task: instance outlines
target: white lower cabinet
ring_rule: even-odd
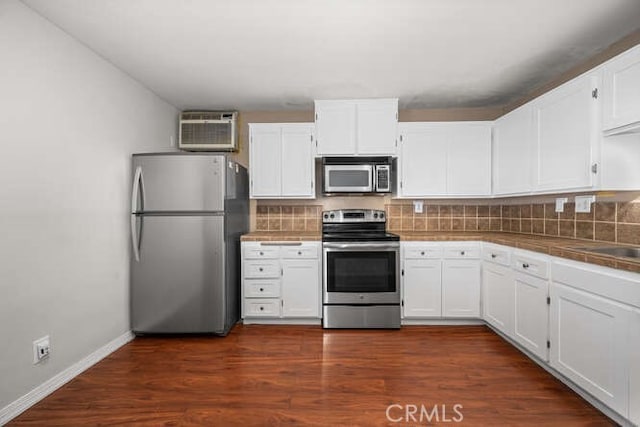
[[[320,262],[320,242],[284,242],[280,244],[272,242],[242,242],[242,316],[245,323],[260,323],[267,320],[282,319],[321,319],[320,302],[321,287]]]
[[[627,334],[630,310],[620,304],[593,294],[554,282],[551,287],[551,345],[550,360],[551,366],[611,408],[626,417],[628,408],[628,368],[627,357],[629,350]]]
[[[548,361],[548,346],[549,304],[548,306],[549,285],[548,280],[521,273],[516,273],[513,288],[515,300],[514,317],[513,338],[525,348],[543,360]]]
[[[514,285],[514,276],[511,268],[503,265],[495,264],[484,261],[483,266],[482,294],[483,316],[484,320],[510,337],[513,333],[514,325],[514,302],[515,298]]]
[[[443,260],[442,274],[443,304],[443,317],[461,317],[468,318],[479,317],[480,313],[480,262],[477,260]]]
[[[442,303],[441,274],[442,268],[440,259],[407,259],[404,261],[403,314],[404,318],[439,318],[442,314]]]
[[[318,259],[282,259],[282,266],[283,271],[282,278],[282,313],[283,317],[308,317],[315,318],[319,317],[319,309],[320,305],[319,294],[320,284],[318,280],[320,271]]]
[[[479,318],[480,296],[480,251],[478,242],[402,242],[402,260],[403,270],[402,283],[403,305],[403,318],[408,319],[458,318]]]
[[[629,419],[636,425],[640,425],[640,310],[634,308],[632,315],[629,344],[631,345],[629,356],[630,365],[629,380]]]

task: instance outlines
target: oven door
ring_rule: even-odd
[[[399,242],[377,242],[345,243],[323,242],[323,304],[345,304],[349,305],[372,304],[400,304],[399,249]]]
[[[324,165],[324,193],[348,192],[365,193],[374,191],[373,174],[373,164],[354,164],[350,165]]]

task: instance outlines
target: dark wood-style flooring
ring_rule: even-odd
[[[562,426],[607,426],[615,424],[485,326],[404,327],[400,330],[323,330],[319,327],[237,325],[228,337],[138,338],[120,349],[12,421],[10,425],[82,426],[91,425],[200,425],[219,426],[306,425],[329,426],[415,425]]]

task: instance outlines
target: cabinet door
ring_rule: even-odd
[[[441,294],[441,260],[431,260],[411,259],[404,261],[403,292],[403,312],[404,318],[419,318],[440,317],[442,313]]]
[[[282,124],[282,168],[281,172],[282,186],[282,191],[281,195],[285,197],[308,198],[314,198],[315,194],[314,181],[315,181],[314,162],[312,146],[313,125],[309,124]]]
[[[515,314],[514,339],[524,347],[543,360],[548,361],[548,350],[547,346],[548,334],[548,321],[549,317],[547,300],[548,294],[548,281],[546,280],[519,273],[515,278]]]
[[[446,195],[446,175],[447,143],[444,127],[422,123],[401,123],[400,128],[401,139],[400,144],[400,187],[399,192],[402,197],[417,197],[435,195]]]
[[[626,417],[628,406],[628,398],[627,331],[629,316],[629,310],[613,301],[553,282],[551,286],[551,302],[550,335],[551,341],[550,362],[553,367],[608,406]]]
[[[281,168],[281,130],[280,126],[271,124],[265,125],[251,125],[250,130],[251,134],[250,139],[250,197],[279,197],[282,191]]]
[[[354,102],[350,101],[315,101],[315,126],[317,142],[317,153],[320,156],[331,155],[354,155],[356,152],[356,108]]]
[[[524,193],[530,192],[532,187],[532,163],[531,159],[532,149],[533,114],[531,104],[526,104],[495,121],[493,133],[493,193],[497,195]]]
[[[319,292],[320,294],[319,269],[319,259],[297,259],[295,260],[282,260],[283,273],[281,286],[283,310],[282,313],[283,317],[293,317],[297,318],[306,317],[311,317],[316,318],[320,317]]]
[[[636,128],[640,126],[640,45],[612,59],[604,65],[603,104],[603,126],[604,130],[619,128],[623,131],[625,126],[632,125]]]
[[[514,307],[515,299],[513,273],[509,267],[502,266],[490,263],[484,263],[483,268],[483,278],[482,283],[483,299],[483,318],[490,324],[509,336],[513,336],[514,316]]]
[[[632,318],[630,330],[630,335],[629,342],[631,346],[629,358],[630,362],[629,385],[630,383],[629,396],[629,419],[636,425],[640,425],[640,310],[634,310],[632,314]]]
[[[447,195],[491,195],[491,124],[456,123],[451,125],[448,130],[447,184]]]
[[[577,78],[542,96],[534,102],[534,106],[536,161],[535,190],[566,190],[591,187],[593,182],[592,164],[595,160],[595,152],[598,136],[597,112],[598,106],[595,91],[598,87],[598,75],[587,75]]]
[[[443,309],[443,317],[479,317],[480,311],[480,262],[476,260],[443,260],[442,275]]]
[[[357,102],[357,154],[362,155],[395,155],[396,151],[397,125],[397,120],[398,108],[397,99],[379,99],[377,100],[366,100]]]

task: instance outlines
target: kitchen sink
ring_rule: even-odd
[[[585,251],[599,254],[612,255],[610,256],[623,257],[633,258],[637,259],[640,258],[640,247],[581,247],[579,248],[573,248]]]

